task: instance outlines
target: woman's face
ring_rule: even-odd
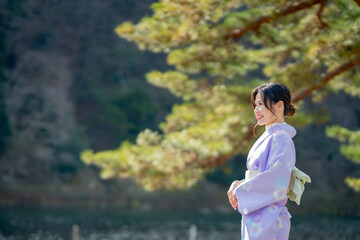
[[[274,114],[267,108],[266,107],[262,99],[261,94],[261,93],[256,95],[255,102],[255,106],[254,110],[255,118],[257,119],[258,125],[262,126],[263,125],[268,125],[276,121],[277,119],[276,115]]]

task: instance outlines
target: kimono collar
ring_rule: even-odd
[[[270,134],[272,134],[278,131],[282,131],[286,132],[292,139],[296,134],[296,132],[295,128],[290,125],[289,125],[285,122],[281,123],[273,123],[267,126],[266,127],[266,131]]]
[[[265,126],[266,130],[269,130],[271,127],[282,124],[288,124],[285,122],[281,122],[283,123],[273,123],[269,125]]]

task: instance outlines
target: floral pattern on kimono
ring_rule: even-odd
[[[242,215],[242,240],[248,240],[256,239],[263,240],[284,240],[288,239],[290,228],[290,215],[285,205],[287,201],[287,191],[290,179],[291,173],[296,161],[295,149],[292,137],[296,135],[296,130],[290,125],[284,123],[273,126],[266,130],[260,138],[254,144],[249,153],[247,160],[247,168],[250,170],[258,170],[261,172],[253,178],[244,180],[235,190],[238,203],[238,210]]]

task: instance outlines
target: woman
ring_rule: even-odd
[[[294,144],[292,138],[296,135],[296,130],[285,122],[285,117],[293,116],[297,108],[291,104],[291,95],[289,90],[285,85],[278,83],[266,83],[254,89],[251,96],[251,101],[257,121],[257,125],[265,125],[266,130],[252,147],[248,155],[246,176],[244,180],[240,181],[234,181],[228,192],[229,201],[234,209],[239,211],[242,215],[242,239],[251,240],[255,239],[264,240],[283,240],[288,239],[290,228],[290,215],[285,205],[288,199],[287,192],[292,171],[295,165],[296,157]]]

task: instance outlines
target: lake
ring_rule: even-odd
[[[227,240],[240,239],[240,232],[241,216],[235,212],[229,214],[211,213],[207,211],[193,212],[180,211],[176,212],[137,212],[114,209],[95,209],[73,208],[62,209],[18,207],[0,207],[0,240],[66,240],[70,239],[87,240],[208,240]],[[312,216],[293,216],[290,240],[333,240],[360,240],[360,218],[343,218]],[[72,237],[72,232],[79,232]]]

